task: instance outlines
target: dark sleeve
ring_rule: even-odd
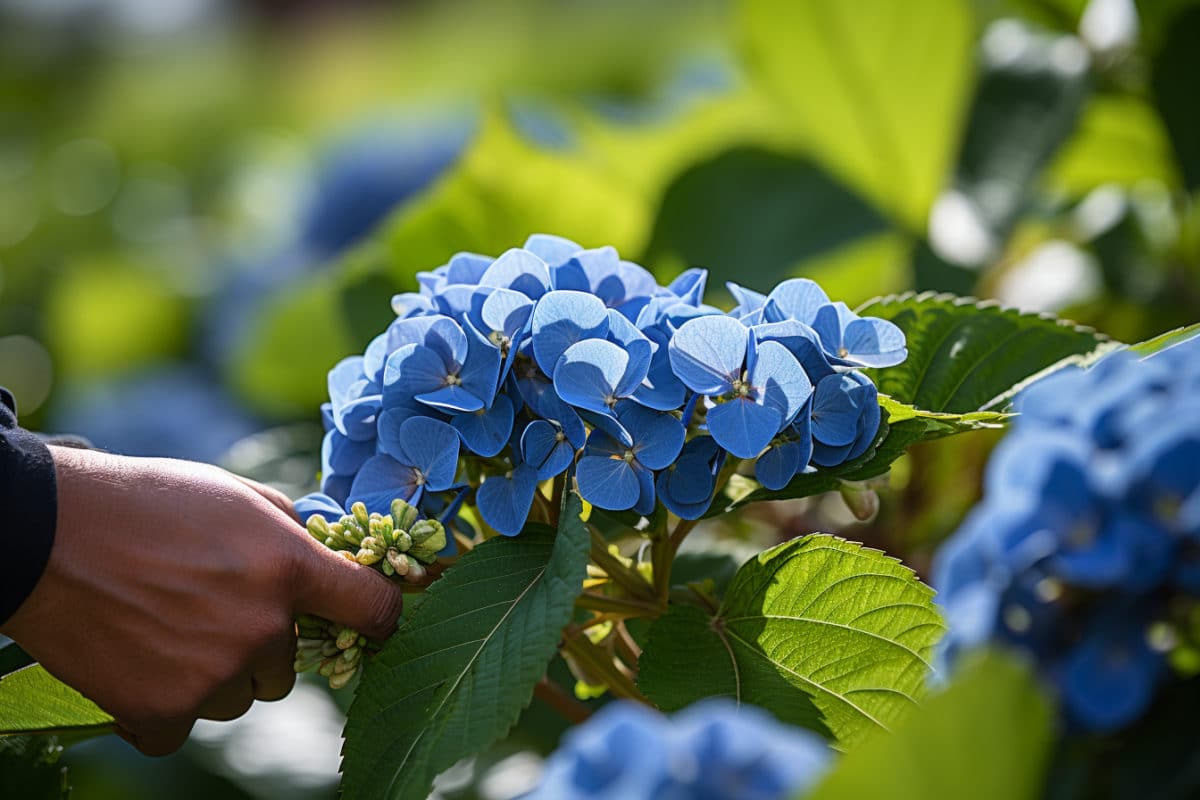
[[[57,514],[57,498],[54,466],[48,447],[33,434],[18,427],[13,396],[0,386],[0,625],[8,620],[35,587],[48,562],[54,539]]]

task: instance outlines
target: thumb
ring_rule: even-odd
[[[402,594],[400,589],[375,570],[350,561],[307,537],[306,545],[302,550],[294,598],[296,613],[316,615],[353,628],[370,638],[385,639],[395,631],[396,622],[402,608]]]

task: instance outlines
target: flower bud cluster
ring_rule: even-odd
[[[332,523],[319,514],[310,515],[306,523],[309,535],[352,562],[378,569],[386,576],[414,584],[422,583],[427,577],[426,565],[432,563],[446,544],[446,532],[438,520],[422,519],[418,510],[400,498],[391,502],[390,513],[369,512],[362,503],[354,503],[349,512]],[[328,679],[332,689],[345,686],[361,666],[363,653],[371,644],[353,629],[316,617],[304,616],[298,622],[299,641],[294,667],[297,672],[315,670]]]
[[[950,627],[940,649],[943,666],[951,666],[960,651],[995,640],[1031,653],[1046,677],[1058,688],[1067,720],[1078,729],[1103,732],[1119,729],[1139,718],[1176,671],[1200,606],[1200,341],[1193,339],[1142,361],[1124,351],[1105,358],[1090,369],[1066,368],[1029,387],[1017,399],[1018,420],[987,466],[984,500],[939,551],[933,578]]]

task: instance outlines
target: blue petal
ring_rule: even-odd
[[[432,349],[417,344],[409,344],[399,348],[388,357],[384,370],[383,403],[385,407],[411,403],[413,396],[434,392],[446,385],[448,375],[445,363]]]
[[[522,293],[506,289],[495,289],[485,298],[480,311],[480,317],[483,324],[482,330],[500,332],[511,340],[524,328],[533,309],[533,302]]]
[[[633,507],[634,511],[643,516],[648,516],[654,512],[656,497],[654,480],[655,476],[652,471],[643,467],[634,466],[634,472],[638,482],[639,496]]]
[[[669,285],[668,289],[686,304],[695,306],[701,303],[705,291],[708,274],[707,270],[699,268],[693,268],[683,272]]]
[[[440,314],[450,317],[457,321],[461,321],[468,317],[475,302],[477,287],[470,285],[452,285],[444,288],[435,296],[435,303]]]
[[[604,414],[610,413],[618,398],[616,387],[620,384],[629,367],[629,355],[617,345],[602,339],[590,339],[572,345],[560,358],[554,370],[554,387],[560,398],[574,406]]]
[[[642,465],[653,470],[663,469],[676,460],[683,446],[686,433],[683,424],[671,414],[654,411],[639,405],[629,404],[622,408],[618,417],[633,438],[635,456]]]
[[[346,512],[345,508],[334,499],[324,494],[312,493],[295,500],[294,509],[296,513],[305,524],[311,516],[319,514],[329,521],[338,521]]]
[[[766,488],[775,491],[783,489],[803,467],[800,461],[800,448],[797,443],[788,441],[770,447],[759,457],[755,465],[755,477]]]
[[[487,458],[493,457],[502,451],[511,435],[514,421],[514,410],[511,400],[503,394],[497,396],[491,408],[471,413],[456,414],[451,421],[451,425],[458,431],[463,442],[472,453]]]
[[[528,425],[522,435],[520,445],[523,460],[537,470],[537,477],[539,481],[550,479],[564,472],[570,465],[574,457],[574,448],[561,429],[543,420],[535,420]]]
[[[415,470],[385,454],[379,454],[367,460],[357,474],[352,484],[347,502],[348,506],[360,501],[367,505],[368,510],[386,514],[393,499],[399,498],[408,501],[417,496],[420,488]]]
[[[370,382],[364,371],[364,358],[360,356],[351,356],[342,360],[329,371],[327,379],[327,386],[330,400],[335,410],[340,406],[361,396],[363,386]]]
[[[654,346],[649,338],[618,311],[610,309],[608,339],[622,348],[628,355],[628,365],[623,376],[616,386],[618,396],[624,397],[632,394],[647,376],[654,352]]]
[[[377,428],[378,432],[377,445],[378,451],[402,460],[407,458],[400,445],[401,429],[404,422],[413,417],[433,416],[437,414],[434,410],[415,402],[409,402],[404,404],[391,406],[383,411],[379,416]]]
[[[353,441],[335,429],[327,433],[323,440],[321,453],[322,467],[322,474],[330,474],[353,475],[369,457],[375,454],[376,446],[374,439],[363,441]]]
[[[819,309],[830,302],[825,292],[812,280],[801,278],[782,281],[768,295],[763,314],[768,322],[777,322],[787,319],[793,319],[812,325]]]
[[[789,425],[813,393],[813,386],[800,364],[782,344],[772,341],[767,341],[752,347],[753,356],[749,364],[749,380],[758,396],[756,401],[776,409],[783,421],[783,425]]]
[[[687,387],[698,393],[708,395],[719,395],[732,391],[732,382],[741,376],[746,354],[749,332],[739,321],[725,316],[704,316],[687,321],[676,331],[669,344],[670,360],[676,375]]]
[[[371,394],[359,398],[343,406],[335,412],[335,427],[349,438],[358,441],[368,441],[374,438],[376,434],[376,420],[382,406],[382,396],[378,394]]]
[[[363,370],[368,380],[378,382],[382,381],[382,374],[388,351],[388,334],[386,331],[375,337],[364,352]]]
[[[843,338],[846,325],[857,318],[842,302],[827,304],[818,309],[812,323],[822,342],[823,347],[833,363],[845,363],[843,359]]]
[[[510,289],[520,292],[533,299],[538,299],[550,289],[551,285],[549,269],[545,261],[527,250],[515,248],[507,251],[499,257],[489,267],[479,281],[480,285]]]
[[[856,438],[859,419],[864,410],[860,405],[859,395],[854,391],[859,385],[847,374],[837,374],[820,381],[813,395],[812,422],[813,437],[825,445],[835,447],[850,445]]]
[[[486,339],[469,322],[464,325],[468,341],[468,353],[459,375],[462,388],[481,399],[486,406],[490,406],[496,394],[499,378],[501,362],[501,351]]]
[[[556,290],[547,294],[538,301],[532,313],[531,324],[533,351],[537,364],[547,376],[552,376],[559,359],[570,346],[586,339],[603,338],[608,332],[608,312],[602,302],[594,296],[580,292]]]
[[[782,344],[800,363],[813,384],[834,373],[824,350],[820,339],[814,328],[794,320],[787,320],[777,323],[766,323],[755,325],[751,329],[757,342],[776,341]]]
[[[568,239],[562,237],[546,234],[533,234],[526,241],[523,248],[535,254],[548,264],[554,266],[562,264],[582,249],[580,245]]]
[[[505,536],[514,536],[520,533],[527,519],[537,488],[536,471],[531,467],[523,464],[517,466],[509,476],[490,476],[481,484],[476,493],[477,508],[488,525]]]
[[[723,448],[738,458],[756,458],[780,430],[783,420],[775,409],[744,399],[735,399],[709,409],[707,416],[708,428],[714,440]]]
[[[447,284],[478,284],[488,268],[494,260],[487,256],[466,252],[461,252],[454,255],[447,264],[446,275]]]
[[[433,350],[448,367],[460,366],[467,354],[467,337],[457,321],[442,314],[398,320],[392,323],[388,330],[388,350],[394,351],[406,345],[413,344],[423,345]]]
[[[485,402],[460,385],[442,386],[435,391],[415,395],[415,399],[424,404],[448,413],[475,412],[485,408]]]
[[[898,365],[907,357],[904,334],[897,326],[888,321],[876,318],[868,317],[855,319],[847,324],[843,332],[843,345],[848,352],[847,358],[862,366],[876,368]]]
[[[659,473],[656,482],[657,496],[664,506],[683,519],[698,519],[707,511],[710,505],[715,484],[710,468],[708,459],[698,454],[689,454],[685,452],[676,463]]]
[[[399,433],[399,450],[403,457],[399,460],[417,469],[424,475],[427,488],[431,491],[443,491],[453,484],[457,468],[460,440],[457,431],[446,423],[426,417],[412,417],[402,423]]]
[[[585,456],[579,460],[576,471],[576,478],[581,496],[594,506],[609,510],[626,510],[632,508],[637,502],[641,492],[638,479],[631,465],[622,459],[605,456]]]
[[[737,317],[744,317],[749,314],[761,310],[767,301],[767,296],[739,285],[733,282],[726,282],[726,288],[738,304],[730,313]]]
[[[321,476],[320,491],[337,503],[345,505],[353,481],[353,477],[333,474]]]

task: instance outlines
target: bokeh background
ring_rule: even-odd
[[[496,255],[539,230],[567,236],[587,246],[611,244],[665,278],[686,266],[707,266],[716,303],[727,279],[763,289],[788,276],[811,276],[850,305],[893,291],[949,291],[1067,317],[1129,342],[1200,318],[1200,102],[1200,3],[1181,0],[867,0],[851,3],[755,0],[450,0],[394,3],[201,0],[0,0],[0,382],[15,392],[25,425],[49,433],[72,433],[119,453],[205,459],[276,484],[296,496],[314,485],[326,369],[387,324],[391,293],[415,288],[414,274],[464,249]],[[334,794],[344,696],[304,680],[286,702],[259,706],[235,724],[201,723],[182,753],[148,760],[107,736],[68,751],[76,798],[322,798]],[[996,436],[982,433],[919,447],[897,464],[875,519],[857,523],[837,497],[773,504],[698,534],[680,570],[735,564],[746,548],[818,529],[843,533],[901,556],[918,570],[978,496],[978,472]],[[535,702],[506,743],[442,776],[438,797],[500,799],[527,789],[563,727]]]

